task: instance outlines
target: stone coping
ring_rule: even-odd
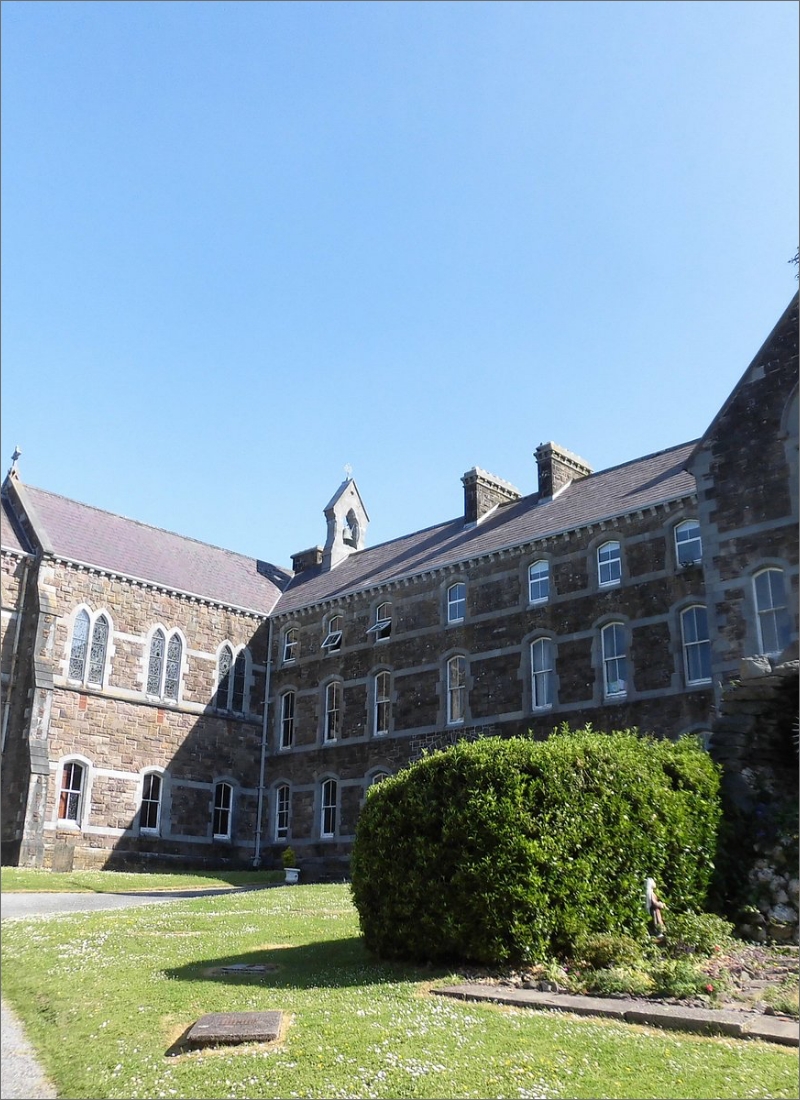
[[[612,1018],[625,1022],[746,1039],[756,1039],[796,1047],[800,1045],[800,1029],[798,1022],[785,1017],[767,1016],[761,1013],[730,1010],[702,1009],[657,1003],[631,998],[607,998],[553,993],[524,989],[511,989],[502,986],[479,983],[464,983],[456,985],[431,989],[431,993],[463,1000],[478,1001],[572,1013],[579,1015]]]

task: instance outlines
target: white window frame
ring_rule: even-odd
[[[544,711],[552,709],[554,692],[554,645],[552,639],[548,637],[540,637],[531,642],[530,647],[531,675],[531,695],[532,711]],[[544,660],[537,655],[544,654]]]
[[[284,633],[283,639],[282,664],[286,665],[294,662],[297,658],[297,651],[299,646],[298,631],[296,627],[287,627]]]
[[[467,676],[466,657],[462,654],[456,654],[448,659],[446,667],[447,725],[463,725],[466,719],[467,693]]]
[[[612,587],[621,583],[622,571],[622,562],[621,543],[616,540],[608,540],[597,548],[598,586],[603,587]]]
[[[707,609],[704,605],[696,604],[684,609],[680,616],[685,681],[687,685],[707,684],[712,682],[711,667],[711,645],[708,627],[708,620]],[[708,676],[693,676],[691,671],[693,660],[698,660],[702,666],[704,653],[708,669]],[[698,612],[702,612],[704,623],[698,623]],[[701,637],[703,625],[705,636]]]
[[[375,639],[376,643],[390,638],[392,626],[392,606],[390,602],[386,601],[378,605],[375,611],[375,622],[368,628],[367,634],[376,634]]]
[[[56,820],[59,825],[82,828],[89,782],[89,774],[90,764],[82,757],[68,757],[61,762],[59,772],[59,782],[56,805]],[[80,782],[74,787],[74,768],[78,768],[80,772]],[[75,811],[73,816],[69,813],[71,799],[74,799]],[[62,816],[62,805],[66,801],[67,813]],[[68,768],[70,773],[69,784],[67,786],[67,774]]]
[[[320,837],[325,838],[331,838],[336,836],[336,832],[338,820],[338,782],[332,778],[328,778],[322,781],[320,788]]]
[[[373,683],[374,700],[373,705],[373,730],[375,736],[383,736],[389,733],[391,720],[391,673],[384,669],[375,673]]]
[[[291,689],[281,693],[281,723],[280,750],[288,750],[294,747],[296,696],[295,690]]]
[[[603,692],[605,698],[624,698],[627,694],[627,641],[625,625],[621,622],[612,622],[603,626],[601,630],[601,643],[603,670]],[[613,684],[623,684],[621,688],[612,689]],[[621,648],[618,644],[621,639]]]
[[[448,624],[460,623],[465,621],[466,615],[466,583],[461,580],[450,585],[447,590],[447,620]]]
[[[156,768],[152,768],[142,772],[141,789],[139,804],[139,832],[151,835],[160,835],[164,787],[164,774],[162,770]],[[151,807],[155,805],[155,824],[143,825],[145,806]],[[158,780],[158,798],[152,798],[152,787],[148,790],[148,783],[152,784],[153,780]]]
[[[327,626],[326,635],[322,643],[322,648],[331,652],[335,652],[341,649],[343,631],[342,626],[342,617],[339,613],[330,616]]]
[[[232,827],[234,796],[234,787],[230,781],[220,780],[214,784],[213,793],[212,818],[212,834],[214,840],[230,840],[232,836]],[[221,820],[223,814],[227,823],[227,832],[217,828],[218,814]],[[227,790],[227,805],[223,796]]]
[[[548,602],[550,594],[550,562],[546,559],[538,559],[530,564],[528,571],[528,596],[530,605],[542,604]],[[540,593],[544,587],[544,594]]]
[[[683,568],[702,561],[702,539],[699,521],[695,519],[690,519],[677,524],[674,530],[676,560],[679,567]]]
[[[768,566],[753,574],[753,595],[758,632],[759,652],[765,655],[778,656],[790,642],[792,633],[792,623],[788,606],[786,573],[778,566]],[[780,583],[781,592],[776,595],[773,585],[776,580]],[[772,639],[764,628],[769,623],[769,631],[774,639],[775,645],[770,645]],[[765,577],[767,592],[763,591],[764,585],[758,581]],[[759,595],[759,588],[767,598],[763,603]],[[782,632],[786,636],[780,645]]]
[[[276,841],[288,840],[289,832],[291,795],[290,786],[286,782],[276,786],[275,793],[274,836]]]
[[[341,732],[342,712],[342,702],[343,694],[341,681],[335,680],[328,683],[325,687],[325,703],[323,737],[323,743],[331,743],[337,741]]]

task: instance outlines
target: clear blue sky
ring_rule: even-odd
[[[552,439],[602,469],[701,435],[798,288],[791,260],[798,246],[798,6],[793,2],[569,2],[132,2],[11,2],[2,3],[2,473],[19,443],[21,477],[33,485],[285,566],[294,552],[325,541],[323,509],[351,466],[370,516],[369,546],[461,514],[461,474],[477,464],[529,493],[536,489],[534,448]]]

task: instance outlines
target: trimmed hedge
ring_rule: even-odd
[[[428,756],[370,789],[360,816],[351,858],[352,894],[367,948],[380,957],[431,962],[459,961],[493,965],[538,960],[568,953],[583,934],[605,932],[645,936],[648,926],[643,890],[646,876],[653,875],[669,911],[703,910],[712,873],[720,814],[718,769],[693,737],[673,742],[638,735],[636,729],[607,734],[564,727],[542,743],[522,738],[464,742]]]

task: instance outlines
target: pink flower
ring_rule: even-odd
[[[705,988],[708,993],[713,992],[714,988],[712,984],[706,984]]]

